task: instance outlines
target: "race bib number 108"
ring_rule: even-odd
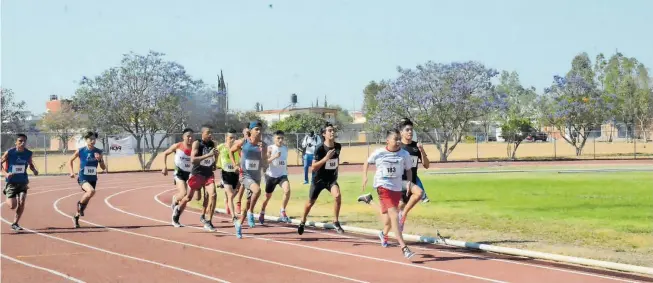
[[[87,175],[92,176],[97,175],[97,168],[95,167],[88,166],[84,167],[84,175]]]
[[[21,174],[26,172],[25,169],[25,165],[13,165],[12,168],[12,173],[17,174]]]
[[[325,169],[329,170],[333,170],[337,168],[338,166],[338,159],[336,158],[334,159],[330,159],[326,162]]]

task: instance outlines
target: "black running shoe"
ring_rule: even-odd
[[[203,213],[200,217],[200,222],[203,224],[207,224],[208,222],[205,217]]]
[[[339,222],[335,221],[337,222],[334,222],[335,229],[338,234],[344,234],[345,231],[344,230],[341,226]]]
[[[74,229],[75,228],[80,228],[79,221],[79,215],[77,215],[73,216]]]
[[[358,197],[357,201],[359,202],[363,202],[367,204],[369,204],[373,199],[372,194],[368,193],[369,194],[365,194]]]
[[[18,223],[13,223],[11,227],[14,231],[20,231],[24,229],[17,224]]]
[[[299,227],[298,228],[298,234],[301,235],[304,233],[305,223],[300,223]]]
[[[402,252],[405,258],[409,259],[415,255],[415,253],[410,250],[407,246],[405,246],[402,248]]]

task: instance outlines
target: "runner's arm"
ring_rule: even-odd
[[[168,170],[167,165],[167,156],[175,152],[177,148],[178,144],[176,143],[171,146],[163,153],[163,157],[164,169],[166,171]]]
[[[38,175],[38,171],[33,162],[33,160],[31,156],[28,161],[29,166],[30,170],[35,174],[33,175]]]
[[[315,157],[312,164],[311,169],[312,171],[316,171],[324,165],[329,159],[330,158],[327,153],[321,153],[326,150],[322,146],[315,151]],[[317,160],[322,156],[323,156],[319,161]]]
[[[272,151],[269,146],[267,150],[267,155],[269,158],[267,160],[268,163],[272,162],[274,159],[278,158],[277,156],[273,156],[271,152]]]
[[[229,151],[229,157],[234,166],[238,167],[239,165],[235,162],[235,158],[234,153],[239,150],[242,146],[243,140],[236,140],[236,141],[232,146]]]
[[[8,151],[4,153],[3,152],[1,163],[1,168],[2,173],[4,176],[8,176],[9,175],[8,170]]]
[[[72,176],[74,173],[73,163],[76,158],[79,157],[79,149],[76,149],[74,153],[69,160],[68,164],[69,166],[69,172]]]
[[[191,162],[193,164],[198,164],[203,160],[209,158],[215,154],[215,152],[212,153],[210,152],[205,155],[199,156],[195,156],[197,153],[199,145],[199,141],[195,141],[192,145]]]
[[[429,169],[430,165],[430,161],[425,151],[424,151],[422,147],[420,150],[421,156],[421,160],[423,168],[428,169]]]
[[[100,168],[104,171],[106,171],[106,164],[104,162],[103,155],[100,151],[99,156],[99,164]]]

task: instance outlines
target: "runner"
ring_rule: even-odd
[[[230,154],[230,149],[236,139],[236,130],[230,128],[225,136],[225,143],[218,145],[217,150],[218,148],[219,157],[218,161],[221,168],[221,185],[224,189],[227,203],[227,211],[231,211],[235,212],[234,205],[234,200],[236,192],[239,188],[239,174],[235,165],[240,161],[238,156],[234,162],[231,161]],[[236,214],[232,212],[232,221],[235,226],[237,235],[241,234],[241,227],[240,223],[237,219]]]
[[[179,214],[183,212],[187,203],[192,197],[195,192],[204,188],[204,193],[203,212],[199,219],[204,225],[204,229],[208,231],[215,231],[212,221],[216,202],[216,191],[214,179],[214,167],[217,156],[217,152],[215,149],[215,145],[212,139],[212,130],[211,126],[206,125],[201,128],[201,140],[197,140],[192,143],[191,156],[191,162],[192,166],[191,173],[187,182],[189,189],[185,197],[179,202],[178,206]]]
[[[242,149],[241,161],[237,165],[238,169],[242,169],[242,177],[241,182],[247,192],[247,198],[245,208],[241,213],[240,224],[244,223],[245,214],[247,214],[247,220],[250,227],[254,227],[255,223],[253,214],[253,210],[260,195],[261,169],[267,167],[266,163],[267,159],[267,152],[263,150],[266,146],[262,139],[261,131],[263,126],[258,120],[250,123],[249,127],[250,131],[250,137],[242,141],[238,141],[231,147],[230,152],[231,159],[235,161],[234,153]],[[242,234],[237,234],[238,238],[242,237]]]
[[[8,150],[3,154],[1,162],[2,168],[2,173],[5,177],[5,187],[3,192],[6,196],[6,202],[10,209],[15,209],[15,214],[14,221],[11,226],[12,230],[19,231],[24,229],[18,225],[18,223],[24,211],[29,182],[26,167],[28,167],[36,177],[38,172],[32,161],[32,152],[26,148],[27,136],[23,134],[17,134],[16,137],[15,147]]]
[[[168,176],[167,156],[174,153],[175,172],[174,179],[174,183],[177,188],[177,193],[173,195],[171,203],[172,213],[172,224],[176,227],[183,227],[179,222],[179,218],[182,212],[178,208],[179,201],[187,194],[187,182],[189,178],[192,167],[190,159],[193,140],[193,130],[189,128],[183,130],[182,140],[184,141],[172,145],[171,147],[164,152],[163,157],[164,167],[161,173],[165,176]]]
[[[265,176],[266,180],[266,185],[265,190],[266,194],[266,198],[262,204],[262,206],[259,218],[259,222],[263,225],[264,221],[265,210],[270,199],[277,185],[281,186],[284,192],[280,214],[282,222],[291,222],[286,213],[286,209],[290,195],[290,184],[288,179],[287,164],[288,149],[284,144],[284,132],[279,130],[274,133],[274,144],[267,147],[267,152],[269,168],[268,166]]]
[[[375,150],[369,157],[365,163],[363,169],[362,191],[364,192],[367,186],[368,177],[367,176],[369,164],[374,163],[376,167],[376,172],[374,178],[373,186],[377,191],[379,198],[381,210],[381,214],[384,227],[379,236],[383,247],[388,247],[388,235],[392,227],[403,253],[406,258],[411,258],[414,254],[407,246],[403,238],[401,230],[399,229],[398,212],[398,208],[399,202],[402,197],[402,191],[407,182],[410,186],[410,182],[403,181],[400,175],[403,172],[411,178],[412,173],[411,169],[413,164],[411,157],[408,152],[400,147],[400,135],[398,130],[394,129],[386,132],[386,147]]]
[[[411,182],[411,183],[416,185],[415,188],[410,189],[406,186],[403,187],[403,191],[401,203],[399,209],[399,227],[400,231],[403,231],[404,225],[409,212],[417,203],[421,199],[426,203],[428,200],[422,184],[417,175],[418,163],[420,160],[424,169],[428,169],[430,162],[421,144],[412,140],[413,134],[413,123],[407,118],[403,118],[398,126],[401,131],[401,147],[410,154],[411,160],[411,174],[409,179],[407,174],[402,175],[402,180]]]
[[[341,234],[345,232],[339,222],[339,216],[341,204],[341,199],[340,188],[337,182],[338,174],[339,156],[342,144],[335,142],[335,130],[332,124],[327,122],[321,132],[325,141],[317,147],[312,165],[313,177],[309,194],[309,199],[305,205],[304,211],[301,222],[298,228],[298,234],[303,234],[307,217],[311,209],[322,190],[329,190],[334,200],[334,225],[337,232]]]
[[[80,158],[80,163],[77,180],[82,189],[85,193],[77,203],[77,210],[73,217],[74,228],[79,228],[79,217],[84,216],[84,212],[91,198],[94,196],[97,183],[97,169],[98,165],[106,174],[106,166],[103,160],[102,150],[95,147],[96,140],[98,136],[97,132],[88,131],[84,137],[87,146],[78,148],[69,160],[69,168],[70,178],[75,178],[76,173],[74,172],[73,163],[76,158]]]
[[[239,181],[239,188],[237,188],[237,191],[235,199],[237,199],[236,204],[236,210],[235,214],[238,215],[241,213],[241,203],[244,190],[244,186],[241,181],[240,183]],[[249,129],[249,125],[246,125],[242,130],[243,138],[237,141],[239,142],[243,142],[250,136]],[[242,179],[242,170],[243,169],[238,166],[235,166],[238,168],[239,178]],[[238,155],[240,158],[242,154],[242,150],[238,150]],[[233,163],[237,165],[239,164],[239,161],[236,161],[232,160]],[[228,207],[227,206],[227,211],[228,215],[230,213]]]

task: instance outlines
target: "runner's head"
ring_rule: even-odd
[[[403,118],[400,122],[398,127],[401,132],[401,138],[406,141],[408,142],[412,141],[413,135],[413,124],[411,120],[407,118]]]
[[[249,124],[245,126],[242,131],[243,137],[246,138],[250,136],[250,133]]]
[[[321,131],[322,136],[324,137],[325,141],[333,141],[335,138],[335,130],[334,126],[330,122],[326,122],[325,125]]]
[[[274,141],[275,145],[279,147],[283,144],[285,136],[284,137],[284,132],[280,130],[276,130],[274,134]]]
[[[259,139],[263,127],[261,122],[257,121],[253,121],[248,125],[250,137],[253,139]]]
[[[15,142],[16,147],[18,150],[22,150],[24,149],[27,142],[27,136],[24,134],[17,134],[16,137],[16,144]]]
[[[231,128],[230,127],[225,135],[225,143],[230,146],[237,137],[237,132],[235,129]]]
[[[92,131],[88,131],[85,135],[84,138],[86,142],[88,148],[93,148],[96,142],[98,135],[97,133]]]
[[[386,131],[386,142],[387,146],[386,148],[390,151],[396,151],[400,148],[401,140],[400,134],[398,130],[396,129],[393,129]]]
[[[201,129],[201,137],[203,141],[207,141],[211,140],[212,136],[212,126],[208,125],[203,125]]]
[[[193,141],[193,135],[194,131],[192,129],[188,128],[187,128],[183,130],[182,138],[184,143],[187,145],[191,145]]]

